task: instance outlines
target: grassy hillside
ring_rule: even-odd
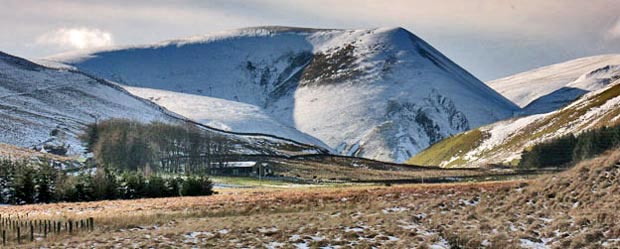
[[[565,172],[528,181],[418,185],[333,187],[297,188],[220,189],[220,194],[207,197],[164,198],[138,200],[0,207],[0,212],[14,216],[29,213],[31,219],[79,219],[94,217],[95,229],[92,233],[49,238],[22,245],[29,247],[63,247],[79,248],[102,247],[205,247],[316,248],[320,247],[369,248],[373,247],[400,248],[619,248],[620,222],[617,209],[620,204],[620,151],[615,151],[585,162]]]
[[[418,154],[407,162],[409,164],[430,166],[442,164],[443,159],[463,156],[467,152],[476,148],[484,138],[483,133],[478,129],[473,129],[475,130],[468,131],[443,140],[432,146],[433,149],[427,149]],[[465,161],[461,159],[459,159],[449,162],[456,165],[466,163]]]
[[[491,164],[498,164],[515,165],[519,162],[521,152],[529,149],[534,145],[567,134],[577,134],[590,129],[617,124],[620,122],[620,80],[601,90],[587,94],[566,107],[551,113],[529,116],[502,121],[489,125],[449,138],[434,145],[410,159],[407,163],[421,165],[433,165],[445,167],[463,166],[468,167],[476,167]]]
[[[0,158],[15,160],[20,160],[43,159],[48,159],[61,162],[66,162],[78,160],[75,158],[55,155],[53,154],[40,152],[30,149],[19,147],[12,145],[0,143]]]

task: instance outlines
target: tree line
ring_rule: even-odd
[[[122,119],[112,119],[88,125],[80,139],[85,143],[87,150],[93,153],[96,164],[124,171],[153,171],[174,174],[207,174],[212,167],[222,167],[231,160],[233,147],[229,139],[224,136],[207,132],[191,124],[183,125],[175,125],[158,122],[146,124],[135,121]]]
[[[22,204],[105,200],[124,199],[132,199],[152,197],[196,196],[213,194],[211,181],[206,176],[191,176],[161,177],[155,174],[145,176],[144,172],[134,171],[121,172],[103,167],[95,169],[94,173],[90,172],[83,172],[79,174],[73,174],[64,172],[50,162],[40,162],[36,163],[25,161],[0,160],[0,204]]]
[[[616,148],[620,148],[620,124],[615,126],[605,127],[591,130],[581,133],[576,136],[571,134],[556,138],[546,142],[535,145],[529,150],[524,151],[519,166],[525,168],[548,167],[568,167],[580,161],[594,157],[608,150]]]

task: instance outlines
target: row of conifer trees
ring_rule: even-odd
[[[550,140],[544,143],[537,144],[528,151],[524,151],[520,162],[520,166],[526,168],[549,167],[568,167],[580,161],[594,157],[608,150],[616,148],[620,148],[620,125],[614,125],[616,126],[604,127],[584,132],[576,136],[571,134]]]
[[[212,194],[212,182],[205,176],[187,176],[163,177],[153,174],[146,176],[143,172],[135,171],[122,172],[104,167],[96,169],[92,172],[82,172],[78,174],[67,173],[47,161],[37,163],[22,161],[1,160],[0,165],[0,204],[20,204],[87,201],[122,199],[131,199],[151,197],[195,196]]]

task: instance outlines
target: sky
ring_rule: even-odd
[[[110,0],[102,1],[84,0],[80,1],[58,0],[0,0],[0,51],[27,58],[35,59],[66,51],[118,45],[144,44],[250,26],[274,25],[325,28],[362,29],[381,27],[402,27],[421,37],[463,67],[482,80],[491,80],[538,67],[586,56],[614,53],[620,53],[620,0],[384,0],[176,0]]]

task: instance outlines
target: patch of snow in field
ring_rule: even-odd
[[[344,231],[347,232],[362,232],[368,228],[368,226],[358,226],[356,227],[345,227]]]
[[[408,211],[409,209],[410,208],[402,207],[392,207],[388,208],[385,208],[381,211],[385,214],[391,213],[400,212]]]
[[[388,240],[391,241],[396,241],[400,240],[400,238],[392,236],[388,236]]]
[[[199,237],[212,237],[214,234],[210,232],[191,232],[184,235],[183,235],[185,238],[184,243],[198,243],[199,241]]]
[[[471,200],[459,199],[459,203],[463,205],[472,206],[476,206],[479,202],[479,200],[473,199]]]
[[[281,248],[281,247],[285,246],[285,243],[277,242],[271,242],[269,243],[265,246],[269,249]]]
[[[270,227],[272,228],[260,228],[257,230],[261,233],[274,233],[279,231],[279,229],[275,227]]]
[[[294,244],[295,248],[300,249],[310,249],[309,244],[306,242],[302,242],[304,243],[296,243]]]
[[[533,249],[545,249],[550,248],[549,246],[545,245],[545,242],[536,242],[526,239],[520,239],[520,244],[522,248]]]
[[[451,248],[448,242],[445,238],[440,238],[440,241],[434,244],[430,245],[429,249],[449,249]]]
[[[540,217],[542,218],[538,218],[545,223],[550,223],[554,220],[552,218],[548,218]]]

